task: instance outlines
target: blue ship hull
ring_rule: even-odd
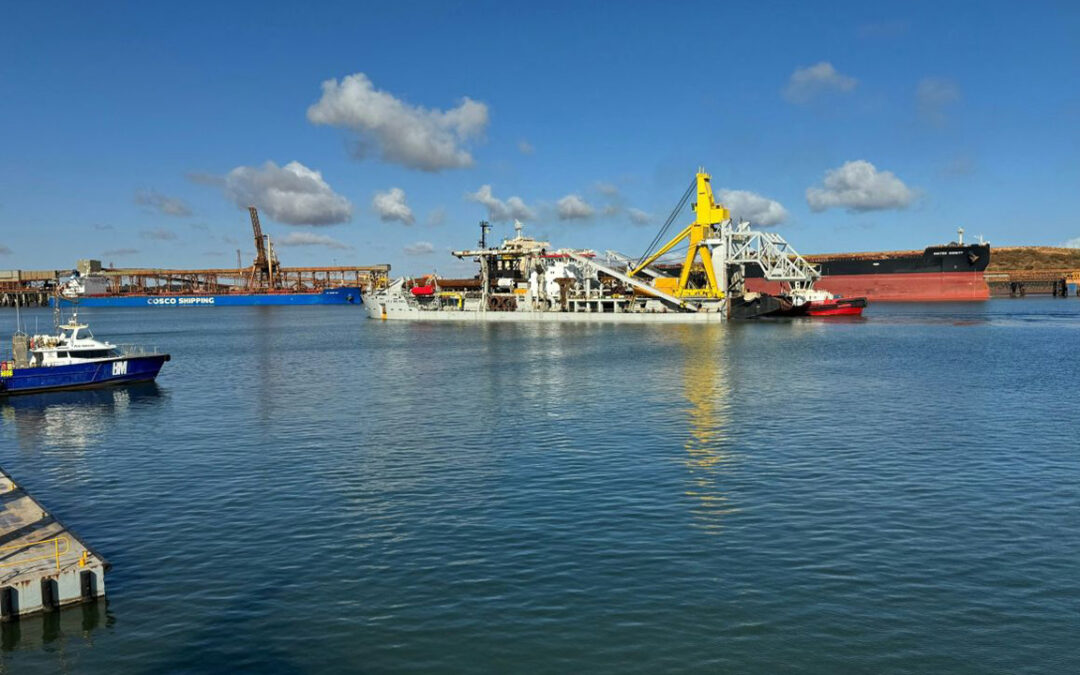
[[[10,375],[0,375],[0,396],[102,387],[139,382],[154,381],[164,363],[171,359],[167,353],[154,355],[121,357],[85,363],[44,367],[18,368],[12,370]]]
[[[361,304],[361,291],[359,287],[338,287],[315,293],[192,294],[162,295],[85,296],[74,300],[61,296],[61,306],[76,305],[83,307],[184,307],[273,305],[338,305]],[[50,307],[54,302],[54,298],[50,298]]]

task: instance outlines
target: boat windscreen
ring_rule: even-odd
[[[90,349],[86,350],[71,351],[71,356],[78,358],[107,358],[116,355],[115,350],[109,349]]]

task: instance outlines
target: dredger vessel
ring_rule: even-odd
[[[524,235],[521,223],[515,223],[516,235],[493,247],[486,244],[487,223],[482,223],[480,247],[452,252],[459,259],[471,258],[479,263],[479,275],[468,279],[427,278],[398,278],[383,288],[368,286],[363,299],[370,317],[383,320],[603,322],[720,322],[728,319],[797,314],[821,301],[823,293],[812,288],[820,274],[777,233],[752,229],[750,222],[733,220],[727,208],[715,201],[709,175],[701,168],[646,252],[636,261],[611,251],[601,256],[590,250],[552,249],[550,244]],[[745,287],[746,269],[753,267],[764,280],[785,285],[783,295],[748,292]],[[692,196],[693,221],[665,243],[660,244]],[[685,245],[687,249],[683,263],[674,270],[655,266],[662,256]]]

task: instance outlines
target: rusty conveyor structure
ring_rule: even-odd
[[[179,269],[151,268],[125,268],[103,269],[99,272],[109,280],[110,292],[116,294],[133,293],[153,295],[156,291],[167,293],[223,293],[268,290],[303,292],[348,285],[363,286],[387,277],[389,265],[369,266],[289,267],[274,269],[274,286],[267,285],[265,277],[252,279],[249,268]]]
[[[200,269],[155,268],[104,268],[96,260],[80,260],[77,265],[78,274],[104,276],[110,295],[205,294],[287,292],[318,292],[324,289],[344,286],[371,287],[377,288],[386,286],[390,265],[289,267],[280,266],[270,237],[263,232],[256,207],[250,206],[248,210],[255,247],[255,258],[251,265],[242,267],[237,250],[237,267]],[[63,278],[73,274],[73,270],[44,270],[38,271],[0,270],[0,306],[23,306],[44,305]]]

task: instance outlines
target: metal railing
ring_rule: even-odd
[[[0,547],[0,552],[26,549],[34,546],[51,544],[53,549],[52,552],[32,558],[24,558],[13,561],[6,561],[0,562],[0,567],[9,567],[42,560],[55,559],[56,570],[60,571],[60,556],[70,552],[70,546],[68,537],[64,536],[60,536],[49,539]]]
[[[151,346],[135,344],[119,344],[115,346],[121,356],[146,356],[159,355],[163,353],[159,350],[157,346]]]

